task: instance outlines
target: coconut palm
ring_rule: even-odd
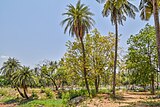
[[[116,72],[117,60],[117,56],[118,40],[118,24],[123,25],[123,21],[126,21],[126,16],[128,16],[134,19],[136,14],[134,13],[139,11],[138,10],[136,7],[137,6],[135,6],[126,0],[96,0],[100,3],[104,3],[105,1],[104,7],[102,13],[102,14],[104,17],[108,17],[110,14],[111,18],[111,21],[114,26],[115,26],[115,35],[116,33],[115,42],[115,53],[114,66],[113,81],[113,94],[115,98],[115,94],[116,78]]]
[[[77,6],[74,6],[71,4],[67,6],[67,12],[62,14],[68,18],[64,19],[61,23],[63,25],[61,26],[66,25],[64,31],[65,34],[68,31],[71,36],[74,36],[75,35],[80,42],[82,47],[83,61],[83,71],[85,83],[87,89],[90,96],[90,91],[88,82],[87,77],[86,60],[85,49],[83,39],[86,33],[88,33],[92,26],[93,26],[94,22],[94,21],[91,16],[93,16],[93,13],[89,11],[91,10],[84,4],[81,4],[80,0],[79,0],[76,5]]]
[[[10,82],[12,81],[10,80],[12,76],[12,74],[18,70],[21,66],[19,61],[17,59],[13,58],[8,58],[8,60],[7,61],[3,63],[1,70],[1,74],[5,76],[9,81]]]
[[[33,73],[31,69],[28,67],[23,66],[23,67],[14,73],[13,73],[12,77],[12,81],[14,85],[17,89],[20,95],[25,98],[28,99],[29,99],[28,95],[27,94],[27,88],[30,87],[34,86],[36,82],[35,83],[35,78]],[[24,92],[22,93],[19,88],[22,88]]]
[[[159,11],[159,7],[160,1],[158,0],[141,0],[140,3],[139,8],[141,11],[141,12],[140,16],[142,20],[149,20],[152,14],[153,14],[154,18],[155,27],[156,33],[156,41],[157,41],[156,43],[157,45],[158,59],[159,71],[160,69],[160,36],[159,21],[159,13],[158,9]],[[151,93],[154,94],[154,91]]]

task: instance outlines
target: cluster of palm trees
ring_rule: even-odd
[[[32,71],[29,67],[23,66],[21,66],[19,61],[14,58],[10,58],[5,62],[4,62],[2,67],[0,71],[0,75],[1,73],[5,78],[6,79],[7,79],[9,84],[11,84],[11,88],[12,87],[16,88],[20,95],[24,98],[29,99],[28,95],[27,94],[27,88],[35,85],[36,81],[35,80],[34,75]],[[22,93],[20,88],[24,89],[23,90],[23,91]]]
[[[95,0],[100,3],[104,3],[104,7],[102,11],[102,15],[107,17],[110,16],[112,24],[115,26],[115,56],[114,63],[113,82],[113,96],[115,97],[116,76],[116,74],[117,56],[118,40],[118,25],[123,25],[123,21],[126,21],[126,16],[130,17],[134,19],[136,15],[136,12],[141,11],[140,17],[144,20],[149,20],[149,19],[153,13],[154,17],[156,33],[157,44],[158,56],[159,66],[160,64],[160,40],[159,21],[159,13],[158,15],[159,5],[158,7],[159,0],[141,0],[140,2],[139,9],[138,11],[137,7],[132,4],[127,0]],[[85,35],[89,32],[89,30],[93,27],[94,21],[91,16],[95,15],[91,12],[90,11],[89,7],[85,6],[85,4],[81,4],[80,0],[79,0],[76,5],[77,6],[74,6],[71,4],[66,7],[68,7],[66,13],[63,13],[66,17],[67,18],[62,21],[62,25],[66,25],[65,26],[64,32],[66,33],[68,31],[71,36],[74,36],[75,35],[82,45],[83,63],[83,72],[86,88],[87,89],[89,94],[90,94],[90,92],[87,78],[86,77],[87,73],[85,57],[85,48],[83,43],[83,39]]]

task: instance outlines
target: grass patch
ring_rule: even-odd
[[[144,102],[141,102],[142,104],[143,105],[151,107],[159,107],[160,105],[160,101],[148,101]]]
[[[19,106],[17,107],[38,107],[42,106],[47,107],[65,107],[65,105],[63,104],[61,99],[57,100],[49,99],[46,99],[42,100],[35,100],[29,101],[25,103],[19,104]]]

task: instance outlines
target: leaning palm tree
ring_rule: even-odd
[[[137,6],[135,6],[126,0],[96,0],[100,3],[101,3],[105,2],[104,7],[102,13],[103,16],[106,17],[104,16],[108,17],[110,14],[111,18],[111,21],[112,23],[115,27],[115,35],[116,33],[115,42],[115,53],[114,66],[113,81],[113,95],[115,98],[115,94],[116,78],[116,74],[117,58],[118,38],[118,24],[123,25],[123,21],[126,21],[126,16],[128,16],[134,19],[136,14],[134,13],[139,11],[138,10],[136,7]]]
[[[33,73],[31,69],[28,67],[23,66],[23,67],[14,73],[13,73],[12,77],[12,81],[14,85],[17,89],[20,95],[24,98],[29,99],[29,98],[27,94],[27,88],[30,87],[34,86],[36,82],[35,83],[35,78]],[[22,93],[19,88],[22,88],[24,92]]]
[[[154,18],[154,19],[156,34],[156,38],[158,57],[158,61],[159,71],[160,69],[160,34],[159,19],[159,7],[160,1],[158,0],[141,0],[140,3],[139,8],[141,12],[140,16],[142,20],[149,20],[153,14]],[[152,94],[155,94],[154,90],[154,86],[152,88]],[[153,84],[154,85],[154,82],[152,82]]]
[[[90,9],[85,4],[81,4],[80,0],[79,0],[76,5],[77,6],[74,6],[71,4],[67,6],[67,12],[62,14],[68,17],[61,22],[62,26],[65,25],[66,25],[64,31],[64,33],[66,33],[68,29],[70,35],[73,36],[75,35],[80,42],[82,47],[83,63],[83,73],[86,87],[88,91],[88,92],[90,96],[90,91],[88,82],[87,77],[86,60],[85,49],[83,39],[86,33],[88,33],[92,26],[93,26],[94,22],[94,21],[91,16],[95,15],[90,11]]]
[[[2,75],[4,75],[9,81],[10,82],[11,82],[11,78],[13,73],[17,71],[21,66],[19,61],[14,58],[8,58],[8,60],[7,61],[3,63],[1,70],[0,70]]]

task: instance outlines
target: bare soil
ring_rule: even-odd
[[[79,105],[77,106],[80,107],[150,107],[148,106],[147,106],[139,102],[146,101],[147,101],[151,99],[153,100],[152,101],[159,101],[160,101],[160,99],[154,99],[154,100],[152,98],[156,96],[150,95],[150,93],[144,92],[126,92],[120,95],[123,96],[114,100],[112,99],[111,99],[109,95],[105,94],[100,94],[95,97],[96,98],[90,99],[89,99],[83,102]],[[154,107],[160,107],[160,106],[151,106]]]

